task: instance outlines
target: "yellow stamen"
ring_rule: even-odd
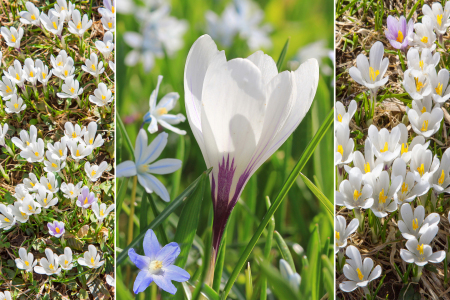
[[[28,266],[29,266],[29,262],[27,261],[25,261],[25,265]]]
[[[426,112],[426,107],[424,106],[421,110],[421,112],[422,114]]]
[[[337,150],[343,157],[343,153],[344,151],[342,145],[338,145]]]
[[[420,60],[419,63],[420,68],[423,70],[424,64],[423,60]]]
[[[44,198],[44,203],[47,204],[47,198]]]
[[[370,173],[371,171],[370,165],[368,161],[365,165],[364,163],[364,169],[365,173]]]
[[[52,189],[52,185],[49,183],[48,182],[47,186],[50,191]]]
[[[94,169],[91,173],[91,176],[95,176],[96,175],[96,171]]]
[[[388,151],[388,142],[385,142],[384,147],[383,149],[380,149],[380,152],[383,153],[387,151]]]
[[[115,7],[113,5],[111,9],[112,13],[115,13]]]
[[[404,182],[403,182],[401,190],[402,194],[406,193],[408,190],[408,184],[407,184]]]
[[[14,105],[15,109],[18,109],[18,104],[16,102]]]
[[[424,249],[423,251],[424,244],[419,245],[417,247],[418,252],[419,250],[420,255],[424,255],[423,254]]]
[[[382,189],[382,190],[379,194],[379,201],[380,205],[382,203],[386,203],[386,201],[388,197],[384,195],[384,189]]]
[[[31,70],[29,76],[32,77],[34,77],[34,74]]]
[[[76,156],[80,156],[80,153],[78,149],[77,148],[76,155]]]
[[[420,176],[424,176],[423,175],[425,171],[424,168],[424,164],[422,163],[420,167],[417,168],[418,173],[419,171]]]
[[[10,222],[10,220],[9,219],[5,217],[4,220],[6,222]]]
[[[379,75],[379,70],[373,71],[375,70],[371,67],[369,67],[370,74],[368,75],[370,75],[370,79],[373,81],[375,81],[377,76]]]
[[[416,218],[412,220],[412,224],[413,230],[417,230],[419,226],[418,225],[418,219]]]
[[[443,15],[441,14],[436,16],[438,25],[441,26],[442,24]]]
[[[61,156],[63,156],[63,154],[62,150],[59,150],[60,157]]]
[[[57,165],[54,163],[52,163],[52,167],[55,168],[57,168]]]
[[[22,216],[25,216],[26,214],[22,212],[21,211]]]
[[[6,93],[11,93],[12,91],[10,87],[8,85],[6,88]]]
[[[335,232],[335,237],[336,239],[340,239],[340,233],[336,231]]]
[[[16,79],[19,80],[20,80],[20,77],[18,73],[16,73]]]
[[[104,216],[104,213],[102,208],[100,211],[100,216]]]
[[[359,268],[357,268],[358,278],[361,280],[363,280],[364,276]]]
[[[428,130],[428,120],[425,120],[423,123],[421,130],[423,132]]]
[[[91,67],[91,69],[95,71],[96,69],[96,68],[95,64],[92,64]]]
[[[404,38],[403,33],[399,30],[398,32],[398,36],[396,40],[400,43],[402,43]]]
[[[94,259],[95,258],[91,257],[91,264],[94,264]]]
[[[420,92],[420,91],[424,86],[424,84],[420,81],[419,81],[418,77],[414,77],[416,86],[416,91],[419,92]]]
[[[337,117],[339,122],[342,122],[342,115],[340,114],[339,113]]]
[[[442,83],[438,83],[438,85],[435,89],[436,93],[441,96],[442,96],[443,83],[442,85]]]
[[[72,134],[72,138],[76,138],[77,136],[76,132],[73,132]],[[61,151],[61,150],[60,149],[60,151]]]
[[[77,29],[80,30],[82,28],[82,24],[80,21],[77,25]]]
[[[62,61],[60,61],[60,63],[59,61],[57,65],[60,66],[62,65]]]
[[[93,138],[92,137],[89,141],[89,142],[92,146],[93,142]]]
[[[32,182],[30,182],[30,185],[33,187],[36,185]]]
[[[438,184],[441,185],[444,183],[445,175],[445,173],[443,169],[440,177],[438,181]]]
[[[113,23],[109,22],[108,23],[109,28],[112,28],[112,24]]]
[[[72,191],[70,191],[70,194],[73,195],[75,193]]]
[[[40,155],[39,154],[38,152],[35,152],[35,155],[36,157]]]
[[[88,198],[86,197],[84,202],[85,206],[88,202]]]
[[[31,17],[32,20],[36,20],[36,18],[34,14],[32,14]]]
[[[29,212],[30,211],[34,210],[33,209],[31,205],[28,205]]]
[[[46,75],[47,77],[46,73],[42,72],[42,75],[43,79],[46,79]]]
[[[161,109],[160,107],[157,111],[159,115],[164,115],[168,113],[167,109],[163,107]]]
[[[55,229],[57,233],[60,233],[60,230],[57,226]]]
[[[16,39],[14,35],[13,36],[12,34],[11,39],[14,44],[16,41]]]
[[[66,259],[64,263],[65,263],[66,266],[68,263],[68,261]]]
[[[56,24],[56,22],[53,22],[54,29],[57,29],[58,28]]]
[[[28,147],[30,144],[27,140],[26,143]]]
[[[70,90],[73,95],[75,93],[75,89],[72,87]]]
[[[65,70],[64,73],[64,74],[67,78],[68,74],[68,70]]]
[[[353,197],[354,201],[357,201],[362,194],[362,193],[355,189],[354,192]]]
[[[401,151],[401,155],[403,155],[403,154],[408,152],[409,145],[406,143],[402,143]]]
[[[52,271],[54,268],[53,264],[50,264],[49,267]]]
[[[428,44],[428,37],[426,36],[424,36],[420,41],[426,44],[427,42]]]

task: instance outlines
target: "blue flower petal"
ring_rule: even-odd
[[[131,261],[140,269],[148,269],[149,264],[150,262],[150,258],[145,256],[138,255],[132,247],[130,250],[129,248],[128,254]]]
[[[149,260],[155,260],[155,258],[158,253],[161,249],[161,247],[156,236],[153,231],[154,230],[149,229],[146,233],[143,244],[145,255],[151,259]]]
[[[143,120],[143,122],[146,123],[150,123],[152,119],[152,114],[151,116],[150,112],[148,112],[144,115]]]
[[[164,277],[166,276],[157,275],[153,275],[153,279],[155,283],[156,284],[163,290],[169,293],[174,295],[175,294],[177,290],[175,286],[172,283],[169,278]]]
[[[174,265],[169,265],[171,266],[165,267],[163,268],[164,272],[164,276],[169,279],[172,280],[179,282],[183,282],[189,280],[190,278],[190,274],[186,271],[183,269],[179,267]]]
[[[156,260],[161,261],[163,265],[164,268],[166,268],[174,262],[177,257],[180,253],[180,249],[179,245],[175,242],[173,242],[168,244],[161,249],[156,256]]]
[[[153,280],[153,275],[150,273],[146,271],[141,271],[137,276],[134,283],[133,290],[135,294],[137,294],[144,291],[151,283]]]

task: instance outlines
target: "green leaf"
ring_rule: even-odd
[[[271,266],[269,262],[263,260],[260,264],[261,271],[265,275],[270,286],[277,299],[282,300],[291,300],[300,299],[298,292],[294,291],[293,287],[289,284],[287,280],[281,276],[281,274],[278,270]]]
[[[333,123],[334,117],[334,110],[332,109],[324,122],[318,130],[313,138],[303,152],[299,160],[278,194],[275,200],[261,222],[252,238],[244,250],[232,272],[221,296],[223,300],[227,299],[227,297],[231,289],[241,270],[259,239],[266,226],[270,222],[271,218],[291,188],[299,174],[310,158],[317,146]]]
[[[286,243],[278,231],[275,231],[274,233],[274,237],[277,243],[279,249],[283,258],[290,266],[294,273],[296,270],[294,262],[292,256],[288,247]]]
[[[126,192],[128,184],[130,178],[126,177],[127,178],[124,178],[121,185],[120,186],[119,191],[117,197],[117,218],[119,218]]]
[[[312,183],[304,174],[300,173],[300,176],[307,186],[320,201],[324,206],[326,210],[330,215],[332,218],[334,215],[334,206],[332,202]]]
[[[123,137],[124,138],[129,151],[133,159],[133,162],[135,159],[134,152],[134,148],[128,135],[124,125],[118,111],[116,111],[116,117],[117,123]]]
[[[144,239],[145,233],[148,229],[154,229],[159,225],[181,204],[194,192],[198,184],[208,176],[212,169],[212,167],[201,174],[197,179],[193,182],[175,199],[171,202],[169,204],[149,225],[143,229],[143,231],[126,247],[122,251],[117,257],[117,265],[121,265],[128,256],[128,251],[130,248],[137,247],[139,243]]]
[[[288,49],[289,45],[290,38],[288,38],[284,46],[277,62],[277,69],[279,73],[281,69]]]

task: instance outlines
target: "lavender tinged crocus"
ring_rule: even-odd
[[[246,58],[239,58],[227,61],[224,51],[219,51],[210,36],[204,34],[193,45],[187,57],[184,79],[186,111],[190,126],[201,150],[208,168],[213,167],[210,177],[212,198],[214,211],[213,236],[213,263],[218,251],[223,232],[230,214],[252,174],[277,150],[298,126],[309,109],[313,100],[318,82],[319,70],[317,60],[311,59],[302,64],[295,72],[284,71],[278,75],[276,64],[272,58],[259,51]]]
[[[161,247],[156,236],[151,229],[146,232],[143,245],[145,256],[138,255],[133,248],[129,249],[128,254],[130,259],[140,270],[134,283],[133,290],[135,294],[142,292],[153,282],[163,290],[174,295],[177,290],[171,281],[182,282],[186,281],[190,279],[190,274],[180,267],[173,265],[174,262],[180,253],[180,248],[178,244],[174,242],[168,244],[162,248]]]
[[[59,222],[55,220],[53,223],[47,223],[47,226],[49,230],[49,234],[57,238],[60,238],[65,232],[64,224],[63,222]]]
[[[81,193],[82,194],[78,195],[78,199],[76,202],[77,206],[86,209],[90,206],[95,202],[97,202],[97,198],[96,198],[94,193],[93,192],[89,192],[89,188],[86,186],[84,186],[81,191]]]
[[[387,29],[385,30],[385,34],[390,43],[395,49],[399,49],[405,52],[408,45],[408,39],[407,37],[413,34],[414,27],[414,23],[411,18],[407,24],[405,16],[401,16],[399,20],[392,16],[388,16],[387,21]]]

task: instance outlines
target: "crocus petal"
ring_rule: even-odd
[[[134,283],[133,288],[134,293],[137,294],[144,291],[152,282],[153,281],[153,277],[152,274],[146,271],[140,271],[137,276]]]

